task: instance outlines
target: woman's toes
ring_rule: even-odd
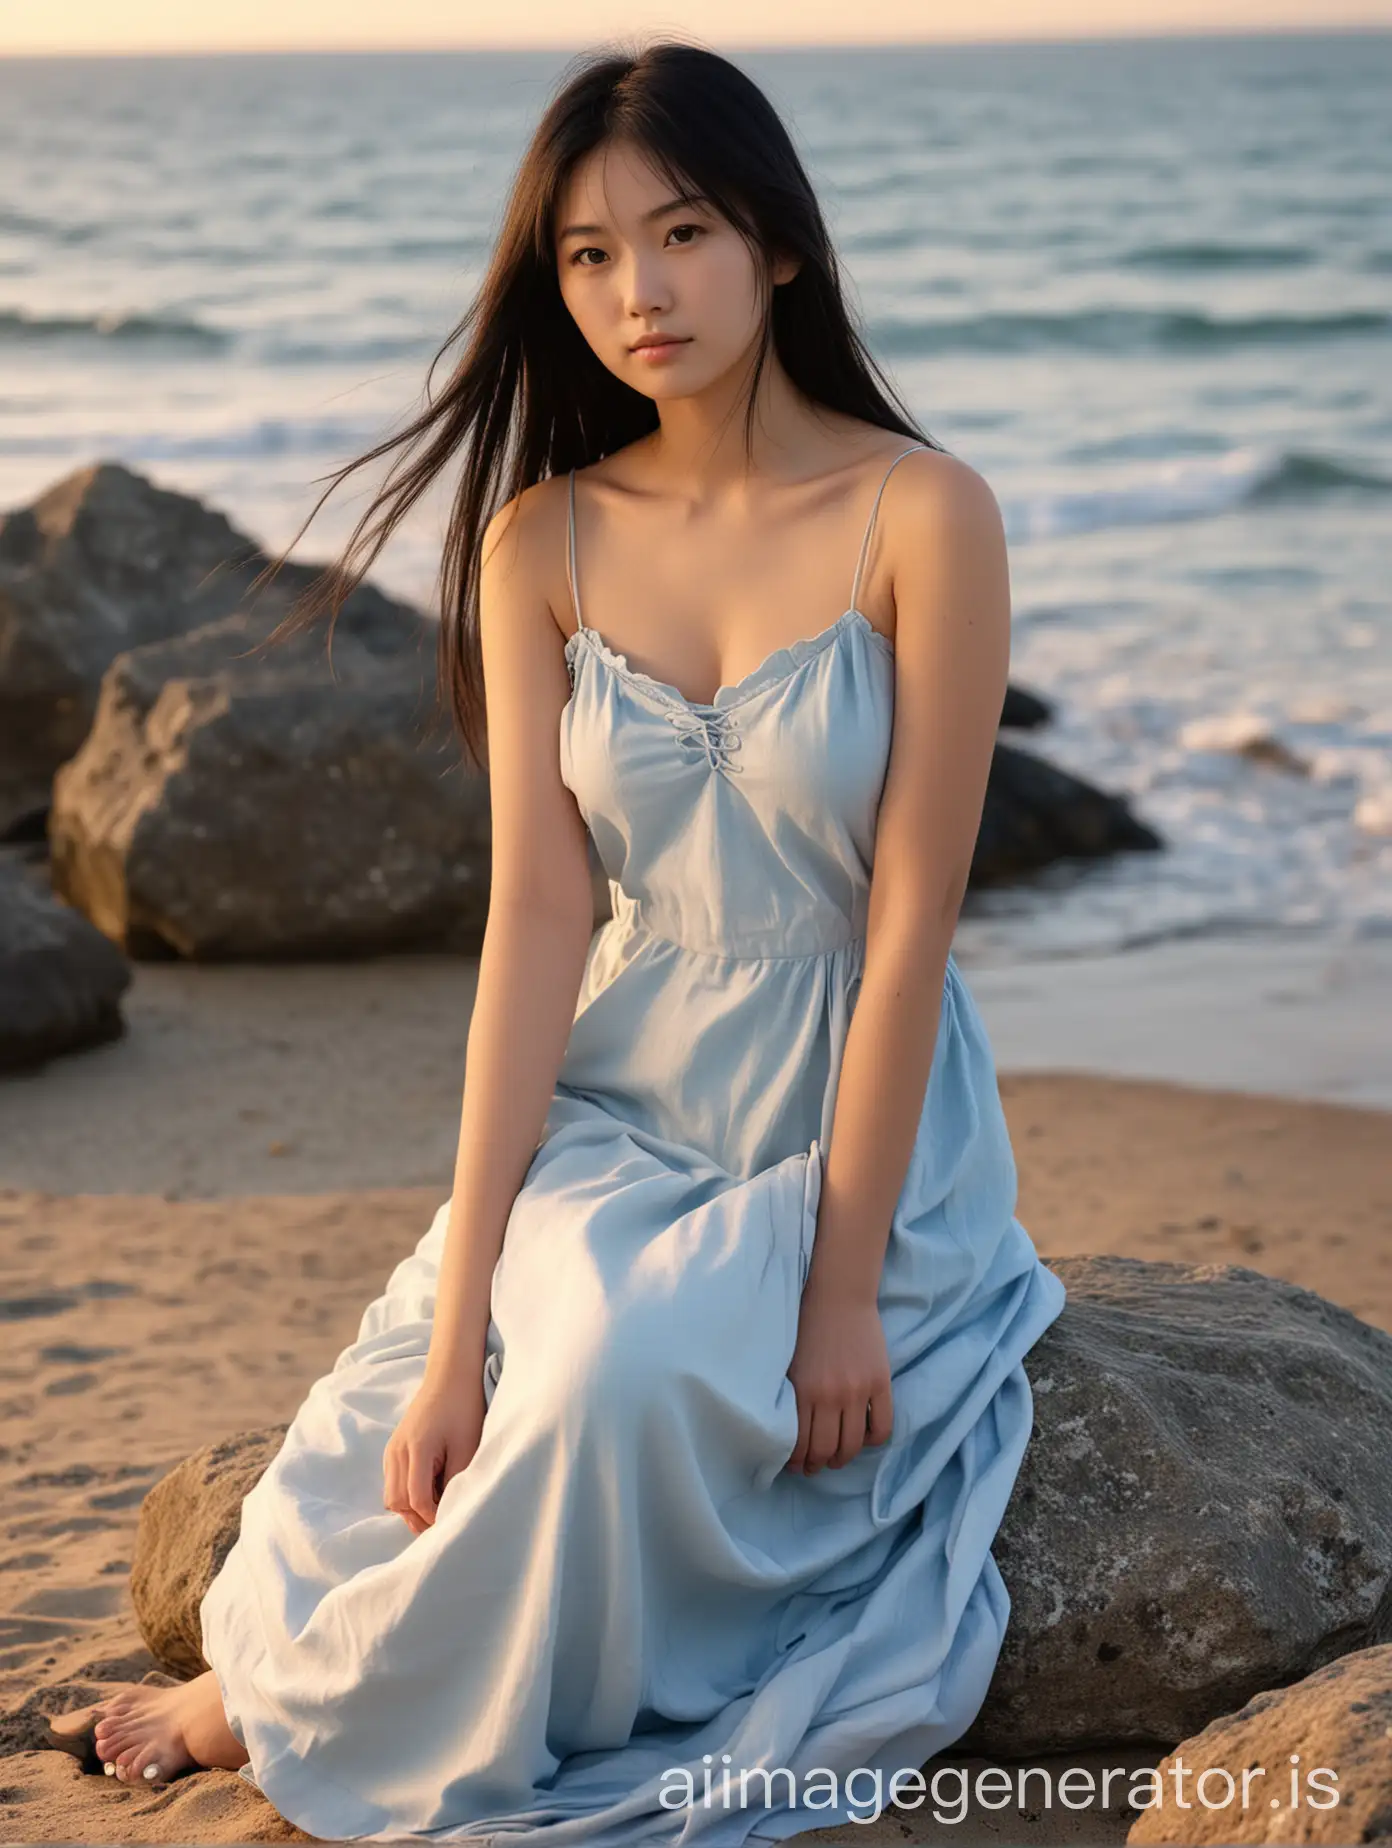
[[[117,1766],[116,1777],[123,1781],[130,1781],[133,1762],[142,1748],[139,1740],[129,1740],[121,1747],[110,1754]]]
[[[152,1742],[138,1749],[129,1761],[126,1780],[138,1784],[162,1782],[162,1776],[157,1775],[161,1769],[159,1762],[160,1755],[158,1746]],[[155,1774],[147,1778],[145,1772],[152,1767]]]

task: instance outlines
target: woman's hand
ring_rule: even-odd
[[[866,1443],[884,1444],[892,1434],[893,1412],[887,1344],[877,1304],[827,1300],[810,1277],[802,1296],[797,1344],[787,1375],[794,1385],[798,1410],[798,1437],[786,1468],[812,1475],[826,1464],[838,1469],[854,1459]]]
[[[400,1514],[416,1536],[434,1523],[437,1505],[448,1482],[468,1465],[477,1450],[487,1407],[481,1373],[475,1378],[450,1377],[425,1380],[390,1439],[384,1455],[384,1503],[387,1509]]]

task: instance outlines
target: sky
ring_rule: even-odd
[[[777,44],[934,42],[942,40],[1106,36],[1158,33],[1392,27],[1392,0],[515,0],[510,6],[488,0],[308,0],[209,0],[197,7],[185,0],[0,0],[0,55],[529,46],[573,50],[628,33],[681,31],[716,49]]]

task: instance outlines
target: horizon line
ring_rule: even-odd
[[[1121,44],[1142,41],[1247,41],[1277,38],[1385,37],[1392,34],[1392,22],[1350,20],[1320,23],[1168,28],[1162,25],[1096,32],[945,34],[906,39],[735,40],[720,34],[721,47],[744,52],[835,50],[839,52],[1000,47],[1004,46]],[[573,39],[503,43],[498,41],[342,44],[156,45],[127,49],[109,46],[0,49],[0,63],[25,61],[128,60],[143,58],[208,58],[235,57],[473,55],[566,54],[663,35],[640,30],[599,35],[578,45]],[[676,35],[678,42],[705,43]]]

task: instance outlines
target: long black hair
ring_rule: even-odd
[[[426,408],[407,427],[336,472],[272,576],[334,488],[357,469],[397,451],[384,485],[363,514],[338,562],[316,578],[269,639],[280,640],[339,607],[368,571],[398,523],[459,452],[463,463],[447,527],[440,574],[439,690],[447,696],[466,753],[479,767],[487,763],[478,599],[482,538],[493,514],[535,482],[603,458],[659,427],[656,403],[614,376],[588,347],[561,295],[554,241],[555,211],[572,169],[595,149],[616,139],[638,147],[676,191],[705,195],[745,239],[754,256],[763,300],[763,338],[753,367],[745,415],[745,442],[750,444],[758,383],[771,345],[795,387],[811,402],[941,449],[914,421],[870,354],[848,311],[837,258],[816,195],[783,121],[761,89],[734,64],[707,48],[668,39],[632,51],[592,50],[569,65],[519,164],[488,269],[472,305],[435,355],[426,378]],[[429,383],[442,358],[455,346],[461,348],[448,384],[433,398]],[[793,279],[773,289],[770,264],[777,253],[801,259]]]

